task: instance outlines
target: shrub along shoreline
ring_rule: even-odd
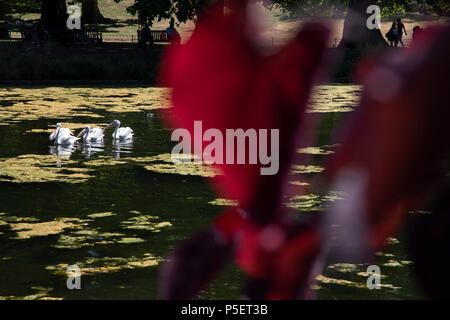
[[[0,44],[0,81],[4,83],[28,81],[34,82],[59,81],[134,81],[156,83],[160,62],[165,46],[155,46],[147,48],[107,47],[96,48],[88,47],[64,47],[57,44],[44,44],[38,48],[15,44]]]

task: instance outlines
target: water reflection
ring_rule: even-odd
[[[75,145],[65,146],[60,145],[56,146],[49,146],[49,153],[62,159],[69,160],[73,153],[78,150],[84,157],[88,159],[99,153],[105,152],[105,144],[102,140],[101,142],[79,142]],[[122,154],[131,154],[133,151],[133,140],[121,141],[117,140],[112,142],[112,148],[111,153],[112,157],[116,159],[120,159]]]
[[[116,159],[120,159],[120,155],[123,153],[130,154],[128,153],[132,153],[133,147],[133,142],[135,142],[131,139],[129,140],[123,141],[115,140],[113,141],[113,145],[112,156]]]
[[[72,145],[68,145],[62,146],[64,145],[60,145],[56,146],[51,146],[49,149],[49,153],[56,156],[60,158],[66,159],[70,159],[71,156],[74,151],[76,151],[76,147]]]
[[[103,141],[99,141],[101,142],[87,142],[81,143],[77,146],[81,151],[81,152],[86,158],[90,158],[97,153],[102,152],[104,152],[105,148],[105,145]]]

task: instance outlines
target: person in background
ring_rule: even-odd
[[[404,46],[405,46],[402,40],[403,32],[404,30],[406,36],[407,34],[406,29],[403,23],[402,23],[400,18],[397,19],[398,36],[398,40],[404,48]]]
[[[43,20],[44,19],[40,18],[37,23],[33,24],[32,35],[32,40],[33,38],[32,44],[34,44],[38,47],[40,47],[40,40],[43,35],[45,31],[44,28]]]
[[[144,46],[148,43],[150,43],[150,45],[153,45],[153,38],[151,34],[151,31],[147,23],[144,27],[139,33],[139,46]]]
[[[174,26],[175,24],[174,18],[173,17],[170,21],[170,26],[166,30],[169,42],[172,44],[180,45],[181,39],[180,35]]]
[[[394,43],[396,48],[398,46],[399,36],[398,28],[396,23],[394,22],[393,22],[391,27],[387,34],[386,33],[386,38],[387,38],[390,44],[390,46],[394,46]]]

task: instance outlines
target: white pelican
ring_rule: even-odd
[[[87,126],[78,134],[77,138],[79,138],[82,136],[84,141],[87,142],[98,142],[103,141],[104,134],[104,130],[100,128],[92,128],[91,130],[90,126]]]
[[[112,135],[113,139],[116,140],[123,141],[128,140],[133,138],[134,133],[132,129],[128,127],[120,127],[121,123],[119,120],[114,120],[112,123],[107,126],[104,130],[105,130],[113,126],[115,126],[116,127],[114,132]]]
[[[75,142],[79,140],[80,139],[74,136],[73,136],[70,130],[70,129],[65,128],[61,128],[61,124],[57,123],[57,128],[56,130],[50,137],[51,140],[55,140],[54,144],[57,145],[71,145],[75,143]]]
[[[56,137],[58,133],[62,136],[68,136],[72,135],[72,131],[68,128],[63,128],[61,127],[61,123],[57,123],[56,126],[56,130],[49,136],[49,140],[51,141],[55,140]]]

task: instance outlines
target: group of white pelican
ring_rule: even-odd
[[[63,128],[59,122],[56,126],[56,130],[49,136],[50,141],[54,141],[54,145],[69,146],[75,144],[78,140],[83,139],[84,142],[90,142],[94,143],[103,141],[105,131],[110,128],[115,126],[115,129],[112,135],[114,141],[128,141],[132,139],[134,134],[133,130],[128,127],[120,127],[122,123],[118,120],[114,120],[113,122],[104,128],[91,128],[90,126],[86,126],[77,136],[74,136],[72,132],[69,128]]]

